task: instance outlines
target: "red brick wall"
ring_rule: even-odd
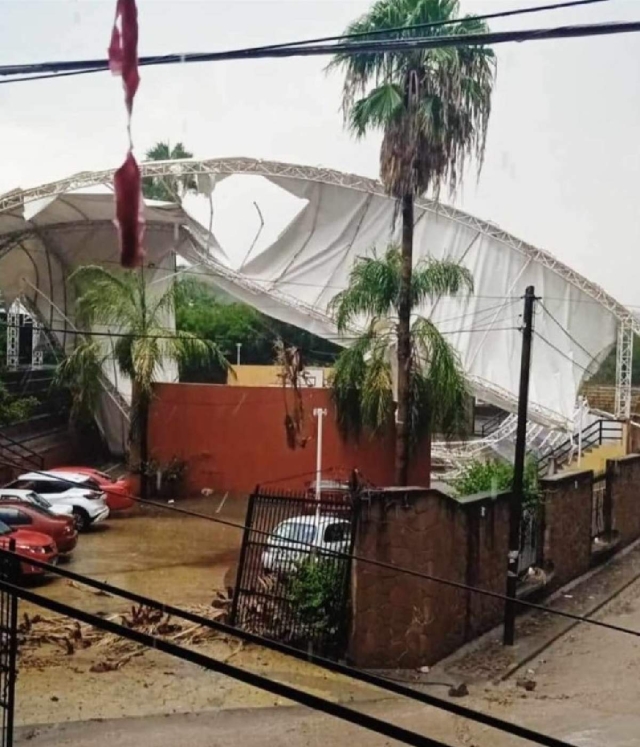
[[[612,528],[620,533],[620,545],[624,546],[640,537],[640,455],[634,454],[624,458],[607,462],[607,470],[611,484],[613,524]]]
[[[329,478],[329,468],[337,468],[345,472],[357,467],[367,479],[378,485],[392,484],[394,453],[392,432],[374,440],[363,434],[359,443],[343,441],[337,431],[334,407],[327,389],[306,389],[302,394],[306,421],[304,435],[309,438],[304,448],[288,448],[284,426],[285,410],[283,391],[279,387],[255,388],[192,384],[158,384],[155,388],[149,427],[150,452],[153,458],[166,462],[176,455],[188,462],[186,492],[195,493],[206,487],[221,490],[249,492],[258,484],[277,480],[279,485],[296,488],[313,478],[316,461],[316,420],[313,416],[314,407],[326,408],[329,414],[324,420],[323,445],[323,465]],[[430,470],[429,450],[427,445],[414,460],[411,481],[428,487]]]
[[[541,495],[543,503],[544,539],[544,562],[553,564],[553,578],[547,590],[557,588],[586,572],[591,565],[591,516],[592,506],[593,472],[589,471],[567,475],[559,475],[541,481]]]
[[[433,576],[503,592],[505,587],[508,526],[508,503],[505,497],[459,502],[432,489],[414,494],[376,497],[363,510],[357,534],[355,553],[426,573]],[[367,668],[411,668],[434,663],[476,635],[491,628],[501,619],[502,603],[486,600],[470,592],[355,561],[352,576],[353,619],[349,653],[356,665]]]

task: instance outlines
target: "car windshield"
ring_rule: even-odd
[[[4,523],[0,521],[0,536],[12,533],[13,530],[7,525]]]
[[[294,540],[299,542],[310,543],[314,541],[316,534],[316,529],[313,525],[304,523],[288,523],[277,528],[275,535],[279,538],[287,540]]]
[[[44,509],[48,509],[52,506],[47,500],[43,498],[35,492],[30,492],[26,497],[31,501],[37,506]]]

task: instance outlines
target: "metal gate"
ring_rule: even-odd
[[[17,625],[18,601],[16,595],[6,590],[0,590],[0,714],[2,730],[0,741],[0,747],[13,747],[14,714],[15,710],[15,690],[17,646]],[[18,561],[13,557],[2,555],[0,559],[0,579],[11,584],[15,584],[19,575]],[[15,541],[11,540],[9,549],[15,553]]]
[[[282,491],[270,492],[259,489],[250,497],[231,615],[231,623],[242,629],[326,656],[339,657],[345,652],[348,631],[350,562],[355,536],[356,512],[354,502],[349,494],[316,500],[306,495]]]

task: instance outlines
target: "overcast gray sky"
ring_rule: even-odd
[[[640,35],[503,45],[498,48],[499,69],[485,165],[479,184],[469,178],[458,201],[463,208],[551,252],[629,304],[640,305],[640,287],[635,273],[640,269],[640,218],[637,189],[640,172]],[[144,69],[134,114],[134,140],[140,153],[159,139],[182,140],[198,157],[247,156],[325,166],[374,177],[378,175],[378,137],[356,142],[342,130],[339,76],[325,76],[323,58],[179,65]],[[0,86],[0,139],[3,144],[0,168],[0,192],[60,178],[75,172],[119,165],[125,150],[123,99],[120,81],[104,73],[67,79]],[[369,0],[140,0],[140,54],[207,51],[340,33],[348,22],[369,7]],[[105,56],[116,0],[0,0],[0,64]],[[596,5],[493,22],[494,29],[640,19],[640,0],[610,0]],[[256,225],[246,188],[229,186],[222,195],[215,226],[221,239],[238,253],[247,243]],[[542,0],[463,0],[463,11],[477,13],[540,4]],[[284,207],[264,236],[272,236],[282,226]],[[261,190],[261,206],[279,203],[268,191]]]

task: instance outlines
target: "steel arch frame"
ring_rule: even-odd
[[[234,158],[169,160],[143,163],[140,168],[143,177],[178,177],[218,175],[225,177],[235,175],[253,175],[303,180],[340,187],[390,199],[380,181],[331,169],[241,157]],[[456,208],[423,197],[416,200],[417,208],[449,219],[495,240],[555,273],[609,311],[617,320],[627,336],[632,333],[640,334],[640,319],[603,289],[566,265],[551,254],[521,240],[491,223],[484,221]],[[0,214],[21,209],[24,204],[40,199],[59,195],[98,184],[111,185],[115,169],[80,172],[65,179],[24,190],[16,190],[0,195]],[[215,272],[255,290],[274,292],[267,286],[249,281],[239,273],[225,268],[211,257],[207,257],[206,264]],[[629,404],[625,399],[628,394],[624,374],[626,367],[619,364],[616,387],[621,412],[626,412]],[[190,226],[194,244],[201,244],[201,236],[195,226]],[[294,302],[296,306],[309,312],[309,305]],[[316,316],[325,316],[313,308]],[[281,300],[285,301],[285,294],[279,293]],[[287,298],[286,303],[292,304],[293,299]],[[619,338],[625,334],[621,330]]]
[[[192,159],[146,162],[140,165],[142,177],[221,175],[252,175],[306,180],[350,189],[390,199],[381,182],[369,178],[325,168],[239,157],[202,160]],[[440,215],[469,227],[540,263],[600,303],[620,321],[631,323],[635,332],[640,334],[640,323],[630,311],[599,286],[582,276],[549,253],[523,241],[496,226],[453,207],[423,197],[416,200],[416,207]],[[37,199],[59,195],[85,187],[101,184],[110,185],[116,169],[109,169],[95,172],[81,172],[65,179],[24,190],[16,190],[0,195],[0,214],[11,211]]]

